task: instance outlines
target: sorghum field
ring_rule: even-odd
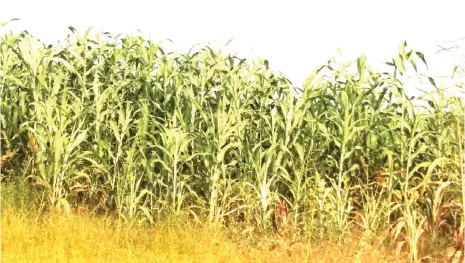
[[[345,63],[333,58],[311,73],[301,88],[297,88],[283,75],[272,70],[267,60],[251,60],[230,55],[208,46],[195,46],[187,53],[174,53],[163,50],[163,42],[153,42],[138,36],[116,36],[91,30],[79,33],[70,26],[70,36],[58,44],[47,46],[26,32],[1,34],[0,47],[2,208],[2,262],[459,262],[463,261],[464,206],[462,177],[464,168],[464,100],[457,94],[453,95],[435,79],[421,76],[430,88],[426,92],[418,88],[414,97],[406,93],[405,76],[416,76],[416,69],[427,68],[427,57],[402,42],[393,59],[386,58],[386,72],[371,70],[364,55]],[[464,74],[462,65],[455,69],[455,74]]]

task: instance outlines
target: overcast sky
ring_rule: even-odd
[[[197,43],[216,43],[223,46],[229,39],[234,38],[228,50],[235,52],[239,55],[253,58],[257,56],[268,59],[272,68],[284,72],[296,86],[300,86],[309,73],[316,67],[337,54],[335,49],[340,48],[347,59],[355,59],[362,53],[366,53],[370,65],[388,61],[396,54],[398,43],[405,39],[409,46],[425,53],[431,66],[430,74],[449,74],[457,59],[447,55],[437,56],[438,46],[442,41],[456,40],[465,37],[465,18],[463,14],[465,0],[418,1],[412,0],[390,0],[382,1],[366,0],[278,1],[238,0],[234,1],[178,0],[152,1],[132,0],[122,1],[84,0],[76,1],[28,0],[2,0],[0,11],[0,23],[16,17],[22,20],[9,25],[8,29],[19,30],[26,30],[46,42],[53,42],[66,37],[70,25],[82,32],[91,26],[97,29],[114,33],[135,33],[139,30],[148,35],[154,40],[172,39],[177,48],[184,50]]]

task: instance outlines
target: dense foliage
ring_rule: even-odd
[[[449,237],[463,224],[462,186],[464,126],[463,100],[456,96],[447,96],[447,90],[436,86],[434,79],[429,79],[434,91],[414,97],[406,97],[402,76],[426,63],[424,56],[401,45],[397,56],[390,63],[390,72],[375,72],[368,67],[364,55],[353,62],[342,64],[333,59],[310,75],[301,90],[294,88],[288,79],[270,69],[267,60],[252,61],[223,53],[207,46],[194,48],[189,52],[181,54],[165,52],[160,45],[137,36],[114,36],[88,31],[80,35],[74,32],[61,44],[46,46],[26,32],[20,34],[6,33],[0,39],[1,142],[3,176],[6,181],[26,180],[44,197],[43,202],[66,209],[81,202],[116,212],[121,218],[152,221],[167,213],[187,213],[197,220],[247,226],[306,234],[318,240],[350,232],[354,223],[371,234],[391,228],[393,241],[405,240],[413,258],[419,259],[421,237],[433,241],[440,236]]]

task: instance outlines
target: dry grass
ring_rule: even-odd
[[[363,247],[357,241],[341,248],[330,242],[316,249],[301,243],[289,245],[264,238],[254,246],[246,245],[246,239],[241,245],[228,237],[227,231],[208,227],[202,227],[189,223],[176,225],[172,223],[161,223],[151,228],[133,227],[115,220],[107,218],[97,218],[81,213],[75,213],[68,217],[61,216],[57,214],[50,214],[40,217],[38,221],[31,213],[26,213],[11,207],[4,207],[2,213],[2,262],[140,262],[399,262],[391,253],[378,249]]]

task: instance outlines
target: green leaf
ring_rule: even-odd
[[[234,143],[230,143],[223,147],[219,152],[217,156],[217,161],[218,163],[222,163],[224,160],[224,156],[229,149],[236,147],[240,147],[241,145],[241,143],[239,142],[232,142]]]
[[[415,53],[423,62],[427,67],[428,69],[428,65],[425,59],[425,57],[423,53],[419,52],[415,52]]]
[[[428,79],[432,86],[433,85],[437,90],[437,87],[434,79],[430,77],[428,77]]]
[[[366,57],[364,54],[360,56],[357,60],[357,67],[359,75],[361,76],[363,75],[365,70]]]

